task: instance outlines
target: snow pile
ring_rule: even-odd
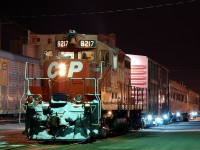
[[[50,125],[45,129],[37,134],[34,134],[32,138],[33,139],[51,140],[55,139],[68,140],[76,140],[74,139],[81,140],[88,139],[90,136],[90,134],[92,131],[93,135],[97,135],[99,130],[95,129],[91,131],[90,126],[91,128],[91,124],[90,124],[87,116],[84,116],[85,109],[84,104],[79,104],[68,102],[62,107],[54,108],[48,108],[48,104],[42,102],[41,104],[33,105],[36,112],[36,114],[34,117],[41,121],[45,121],[46,123]],[[53,132],[51,132],[52,128],[51,127],[51,119],[53,116],[55,120],[59,119],[57,126],[54,126]],[[47,111],[47,108],[50,109],[51,114],[44,114],[43,111],[45,108]],[[90,104],[99,103],[99,101],[95,100],[91,102],[88,103]],[[58,100],[54,102],[58,103]],[[63,102],[64,101],[60,102],[63,103]]]

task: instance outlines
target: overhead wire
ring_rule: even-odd
[[[143,7],[132,8],[124,9],[109,10],[105,11],[101,11],[87,12],[74,13],[62,14],[56,15],[58,14],[52,14],[48,15],[44,14],[40,15],[33,15],[27,16],[29,15],[25,16],[26,15],[20,16],[2,16],[5,18],[30,18],[47,17],[63,17],[67,16],[82,15],[90,15],[99,14],[116,13],[121,12],[134,11],[148,9],[150,9],[162,7],[166,7],[170,6],[179,5],[190,3],[197,1],[198,0],[188,0],[186,1],[181,1],[173,3],[169,3],[154,5]]]

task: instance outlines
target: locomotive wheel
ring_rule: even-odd
[[[129,126],[130,128],[129,124],[126,124],[124,128],[123,133],[125,134],[129,132]]]
[[[122,127],[118,128],[115,130],[117,134],[121,135],[125,134],[129,132],[129,129],[130,125],[127,118],[126,119],[126,125],[125,123]]]

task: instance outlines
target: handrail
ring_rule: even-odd
[[[25,81],[24,84],[24,89],[23,94],[20,100],[20,105],[19,118],[19,124],[21,124],[21,114],[22,104],[22,100],[25,95],[26,86],[25,85]]]
[[[101,63],[101,70],[100,77],[96,79],[97,78],[71,78],[69,79],[76,80],[94,80],[94,94],[96,98],[99,103],[98,119],[98,123],[99,125],[99,121],[101,117],[101,99],[100,99],[98,91],[99,91],[98,87],[99,81],[100,80],[102,79],[102,75],[103,61]],[[51,79],[49,78],[38,78],[28,77],[28,62],[26,62],[25,67],[25,80],[27,83],[27,95],[32,95],[30,91],[30,80],[50,80],[48,81],[49,83],[49,88],[51,88],[51,83],[50,85]],[[24,85],[24,89],[23,98],[25,95],[25,91],[26,85]],[[21,117],[20,115],[19,120]],[[22,97],[21,100],[22,102]],[[21,110],[21,105],[20,108]]]

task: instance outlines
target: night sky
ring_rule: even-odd
[[[200,0],[125,0],[121,1],[117,0],[49,0],[1,0],[0,11],[0,16],[3,21],[7,19],[14,21],[16,26],[17,25],[22,28],[31,30],[37,34],[44,34],[65,33],[70,29],[75,29],[78,33],[89,34],[103,34],[116,33],[116,45],[127,53],[139,55],[145,55],[169,69],[171,79],[179,81],[194,89],[200,90],[200,58],[199,54],[200,46]],[[8,29],[10,25],[2,25],[4,29]]]

